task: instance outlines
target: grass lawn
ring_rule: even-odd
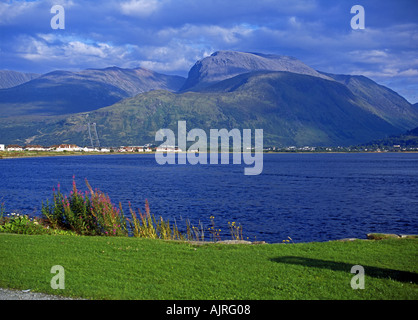
[[[392,239],[376,241],[359,240],[351,242],[338,241],[318,243],[246,245],[207,244],[199,246],[178,242],[125,237],[97,237],[5,234],[0,234],[0,288],[30,289],[34,292],[40,292],[92,299],[102,299],[219,300],[326,299],[403,299],[418,299],[418,239]],[[54,274],[50,272],[53,265],[62,265],[65,271],[65,289],[52,290],[50,282]],[[352,290],[350,283],[355,274],[350,273],[352,265],[362,265],[365,271],[365,289]]]
[[[67,151],[63,152],[45,151],[0,151],[0,158],[5,158],[3,159],[12,158],[18,158],[37,157],[60,156],[73,156],[92,155],[96,155],[117,154],[121,154],[114,152],[110,153],[90,152],[85,152]]]

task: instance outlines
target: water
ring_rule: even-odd
[[[365,238],[366,233],[375,232],[406,234],[418,234],[418,154],[391,153],[387,154],[265,154],[263,174],[256,176],[244,176],[245,165],[158,165],[153,155],[113,155],[50,157],[0,160],[0,202],[4,202],[8,213],[13,211],[39,216],[42,202],[51,198],[53,187],[60,183],[62,191],[68,194],[71,189],[73,174],[80,190],[86,190],[84,182],[86,178],[93,187],[108,193],[114,204],[121,202],[127,214],[129,201],[136,208],[144,209],[145,198],[149,201],[152,213],[171,220],[175,219],[180,227],[188,217],[195,226],[201,221],[206,227],[210,227],[210,216],[214,216],[216,226],[222,230],[221,238],[230,240],[228,222],[235,221],[243,226],[243,239],[279,242],[291,236],[294,242],[323,241],[352,237]]]

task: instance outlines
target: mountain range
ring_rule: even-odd
[[[155,89],[162,89],[170,91],[177,91],[183,84],[185,80],[183,77],[160,74],[143,68],[129,69],[111,67],[104,69],[89,69],[77,72],[61,71],[51,72],[11,88],[0,90],[0,117],[21,116],[30,114],[49,115],[55,115],[90,111],[116,103],[122,99]]]
[[[89,69],[77,72],[57,71],[41,75],[12,87],[0,90],[0,143],[11,144],[42,144],[75,143],[82,146],[90,144],[87,128],[87,122],[95,122],[101,143],[108,146],[139,145],[155,142],[155,132],[162,128],[177,129],[178,120],[187,120],[187,130],[199,128],[207,131],[211,128],[264,129],[264,145],[285,146],[293,145],[330,146],[345,146],[359,144],[403,133],[418,126],[418,107],[411,104],[395,92],[363,76],[329,74],[315,70],[295,58],[277,55],[228,51],[219,51],[197,62],[190,70],[187,78],[161,74],[141,68],[125,69],[114,67],[103,69]]]
[[[7,70],[0,70],[0,89],[4,89],[13,87],[24,83],[36,78],[40,76],[39,74],[31,73],[24,73],[15,71]]]

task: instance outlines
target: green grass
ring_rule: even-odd
[[[53,151],[0,151],[0,157],[5,158],[3,159],[12,158],[17,158],[38,157],[61,156],[72,156],[93,155],[120,154],[116,152],[109,153],[93,152],[70,151],[57,152]]]
[[[208,244],[200,246],[180,242],[124,237],[100,237],[0,234],[0,288],[30,289],[34,292],[40,292],[92,299],[177,299],[224,299],[246,300],[269,299],[418,299],[417,274],[418,270],[417,257],[418,239],[404,239],[373,241],[336,242],[287,244],[243,245]],[[361,264],[365,270],[365,289],[352,290],[350,283],[353,276],[350,272],[352,265]],[[52,290],[50,283],[53,276],[50,272],[53,265],[62,265],[65,270],[65,289]]]

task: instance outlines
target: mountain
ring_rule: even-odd
[[[29,81],[36,78],[40,76],[39,74],[31,73],[24,73],[15,71],[7,70],[0,70],[0,89],[4,89],[13,87]]]
[[[385,120],[401,130],[405,131],[414,127],[418,124],[418,108],[414,108],[408,101],[392,90],[384,86],[378,84],[368,78],[363,76],[337,75],[322,73],[329,77],[345,85],[359,100],[360,106]]]
[[[281,55],[254,53],[227,51],[217,51],[210,56],[196,62],[194,66],[190,69],[187,80],[180,91],[197,91],[210,85],[215,83],[244,73],[256,71],[285,71],[319,77],[319,78],[330,79],[327,75],[318,72],[295,58]]]
[[[0,117],[31,115],[55,115],[91,111],[102,107],[111,105],[125,98],[130,97],[142,92],[159,89],[174,91],[178,90],[184,82],[184,77],[165,75],[141,68],[133,69],[125,69],[113,67],[104,69],[89,69],[77,72],[61,71],[55,71],[44,75],[15,87],[0,90]]]
[[[408,131],[398,135],[391,136],[387,138],[372,141],[364,145],[371,146],[376,146],[381,148],[383,147],[387,147],[391,148],[396,145],[400,146],[402,148],[418,148],[418,127],[416,128]]]
[[[417,137],[418,137],[418,126],[417,128],[410,130],[405,134],[411,135]]]
[[[191,68],[188,78],[161,75],[148,70],[111,68],[103,69],[90,69],[78,72],[56,71],[12,88],[0,90],[0,144],[41,144],[76,143],[80,145],[90,145],[86,123],[95,121],[102,145],[114,146],[123,145],[137,145],[154,142],[156,130],[167,128],[177,131],[177,121],[186,120],[188,129],[199,128],[207,132],[211,129],[264,129],[264,145],[277,146],[342,146],[357,145],[400,134],[418,126],[418,108],[409,103],[395,92],[363,76],[326,74],[313,69],[296,59],[284,56],[225,51],[221,51],[199,61]]]
[[[209,129],[264,129],[264,145],[286,146],[291,145],[323,145],[330,146],[358,144],[390,135],[397,134],[400,130],[358,104],[358,98],[343,84],[317,77],[287,72],[268,72],[246,73],[217,83],[200,92],[174,93],[162,90],[150,91],[121,101],[111,106],[85,113],[41,119],[41,124],[36,125],[34,121],[13,120],[9,118],[9,123],[3,121],[0,126],[0,136],[5,136],[12,128],[21,134],[20,138],[6,143],[52,144],[72,142],[81,145],[88,145],[87,121],[96,123],[99,137],[103,145],[135,145],[155,142],[155,132],[162,128],[169,128],[177,133],[177,121],[187,120],[187,129],[200,128],[209,133]]]

